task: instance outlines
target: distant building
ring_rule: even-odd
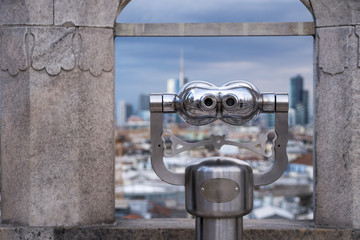
[[[295,113],[296,115],[295,109],[291,108],[290,107],[288,114],[288,120],[289,126],[293,126],[296,125],[296,117]]]
[[[138,111],[150,110],[150,95],[148,94],[140,94],[139,97],[138,107]]]
[[[294,123],[300,125],[305,125],[309,123],[309,93],[308,91],[303,89],[303,78],[300,74],[296,76],[291,78],[290,81],[290,94],[289,99],[290,97],[289,107],[295,111],[295,122],[291,121],[290,124]]]
[[[182,51],[180,55],[179,68],[179,89],[188,82],[188,80],[185,76],[184,71],[184,60],[183,53]]]
[[[179,80],[177,79],[175,79],[171,78],[167,80],[167,93],[178,93],[178,92],[180,88]]]
[[[186,85],[184,84],[188,83],[188,78],[185,77],[184,72],[184,60],[182,51],[180,55],[179,68],[179,78],[177,79],[171,78],[167,80],[167,93],[172,93],[176,94],[179,92],[183,85]],[[165,122],[170,123],[181,123],[182,121],[180,117],[176,114],[167,114],[165,117]]]
[[[188,79],[187,78],[183,78],[181,82],[179,79],[175,79],[171,78],[167,80],[167,93],[178,93],[181,88],[184,84],[188,83]]]
[[[308,124],[309,123],[310,115],[309,116],[310,112],[309,100],[310,101],[309,95],[309,91],[307,90],[303,90],[303,102],[305,110],[304,111],[304,120],[305,124]]]
[[[116,120],[117,126],[124,126],[127,121],[127,120],[132,114],[132,105],[128,103],[127,103],[123,100],[119,100],[117,103],[117,116]]]
[[[141,94],[139,95],[138,108],[137,115],[143,119],[143,120],[148,121],[150,118],[150,95],[148,94]]]
[[[306,109],[304,104],[302,103],[297,103],[295,107],[295,124],[301,125],[305,125],[307,124],[306,113]]]
[[[302,102],[302,98],[303,82],[303,78],[301,75],[297,75],[297,76],[291,78],[290,81],[290,86],[289,107],[294,109],[296,108],[296,104]]]
[[[185,77],[184,70],[184,60],[182,51],[180,55],[179,66],[179,77],[180,78],[176,79],[171,78],[167,80],[167,92],[170,93],[178,93],[182,86],[188,83],[188,78]]]

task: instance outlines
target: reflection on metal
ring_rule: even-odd
[[[187,211],[196,217],[196,229],[197,239],[230,239],[237,240],[242,239],[242,217],[250,212],[253,206],[253,192],[254,186],[270,184],[279,178],[285,170],[288,162],[286,151],[288,136],[288,94],[260,93],[258,89],[250,83],[242,81],[234,81],[219,87],[206,82],[199,81],[187,84],[176,94],[151,94],[150,99],[151,124],[152,164],[154,171],[162,180],[171,184],[185,186],[186,207]],[[211,136],[210,140],[202,141],[193,143],[187,142],[176,137],[170,132],[163,129],[163,114],[176,112],[187,123],[198,126],[207,124],[219,119],[229,124],[236,125],[243,125],[254,119],[261,113],[275,113],[275,131],[270,131],[256,141],[243,143],[226,140],[224,136]],[[253,173],[252,168],[245,162],[238,159],[225,157],[213,157],[201,159],[190,163],[186,168],[184,173],[175,173],[166,168],[163,157],[172,156],[197,147],[211,145],[216,149],[220,149],[224,145],[231,145],[247,149],[268,158],[275,158],[271,169],[263,173]],[[171,144],[171,149],[165,149],[165,142],[164,138],[168,134]],[[267,152],[265,146],[267,142],[272,144],[271,151]]]
[[[205,37],[228,36],[315,36],[315,26],[314,22],[253,22],[251,23],[115,23],[115,36],[120,37]]]

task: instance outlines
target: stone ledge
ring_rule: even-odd
[[[161,240],[169,239],[174,240],[184,240],[195,239],[194,220],[190,219],[153,219],[151,220],[117,220],[115,224],[111,225],[88,226],[80,227],[20,227],[5,225],[0,225],[0,239],[8,239],[12,240],[19,239],[47,239],[56,240],[85,239],[89,240],[102,239],[111,240],[115,239],[128,240],[138,239]],[[320,228],[315,227],[311,221],[264,220],[244,220],[244,240],[253,240],[257,239],[278,240],[285,239],[300,240],[308,240],[312,239],[321,240],[347,240],[360,239],[360,230],[348,229],[342,229]]]

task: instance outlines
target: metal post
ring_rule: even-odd
[[[203,240],[218,240],[222,239],[231,240],[242,240],[242,217],[236,218],[202,218],[196,217],[197,226],[196,224],[197,232],[196,239]]]

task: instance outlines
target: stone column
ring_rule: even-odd
[[[37,1],[25,0],[6,1],[0,0],[0,67],[2,115],[1,124],[2,185],[1,190],[1,215],[3,223],[31,226],[68,226],[110,223],[114,221],[114,50],[113,25],[123,1],[117,0],[90,1],[86,0],[41,0]]]
[[[315,221],[317,225],[345,228],[360,228],[360,101],[359,37],[360,33],[360,2],[356,0],[304,0],[314,15],[316,23],[315,60],[315,164]]]

